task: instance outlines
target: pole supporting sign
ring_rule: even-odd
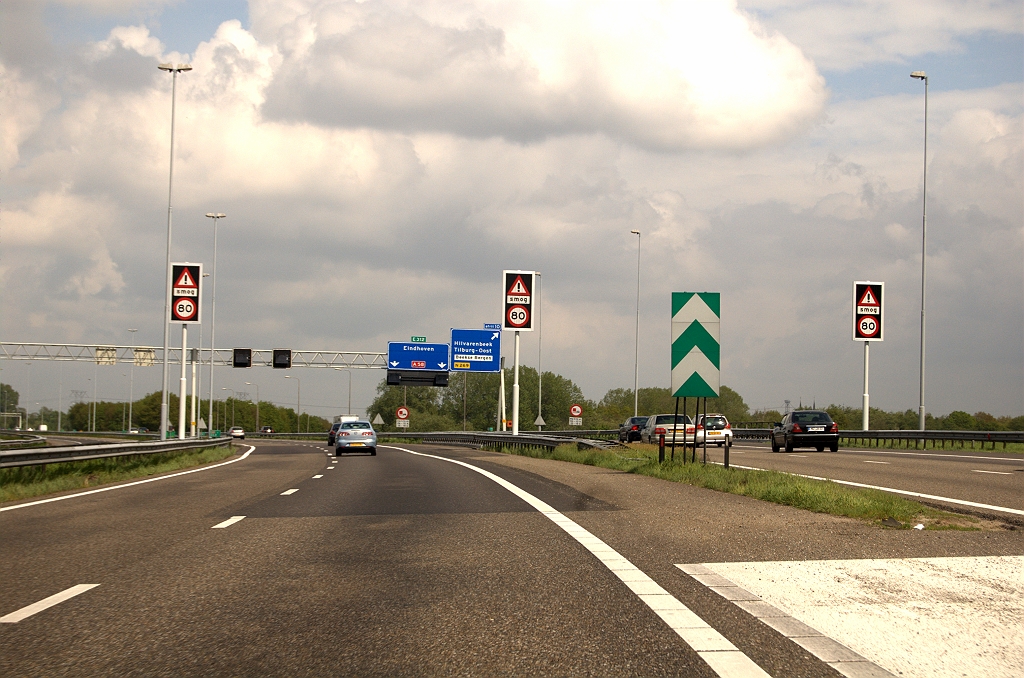
[[[186,262],[172,263],[171,312],[170,322],[184,324],[199,324],[201,320],[200,306],[201,304],[202,264],[195,264]]]
[[[884,313],[884,282],[854,281],[853,316],[854,320],[853,335],[854,341],[882,341],[884,326],[883,317]]]
[[[720,293],[706,292],[672,292],[672,311],[671,380],[673,397],[718,397],[720,390]]]

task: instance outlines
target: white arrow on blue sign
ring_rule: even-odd
[[[414,370],[447,371],[449,358],[449,344],[441,344],[399,342],[388,342],[388,368],[395,370]]]
[[[493,329],[451,329],[451,371],[476,372],[500,372],[500,338],[501,332],[500,327]]]

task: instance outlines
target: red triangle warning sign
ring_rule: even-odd
[[[174,287],[185,287],[196,288],[197,284],[191,275],[189,270],[186,266],[183,270],[177,281],[174,285]]]
[[[879,306],[880,304],[871,287],[867,287],[858,304],[858,306]]]
[[[517,275],[515,280],[509,289],[506,295],[529,296],[530,292],[527,288],[521,276]]]

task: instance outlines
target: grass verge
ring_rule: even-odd
[[[25,499],[58,492],[95,487],[104,484],[174,471],[221,461],[235,452],[229,445],[220,447],[194,451],[185,451],[60,463],[0,469],[0,502]]]
[[[980,530],[983,522],[974,517],[941,511],[882,491],[847,487],[827,481],[818,481],[780,472],[726,468],[713,464],[670,462],[661,464],[645,450],[633,448],[628,451],[629,458],[618,452],[592,449],[580,450],[571,442],[551,450],[544,448],[501,448],[504,453],[584,464],[638,474],[744,496],[815,512],[860,519],[888,527],[908,529],[920,523],[929,530]]]

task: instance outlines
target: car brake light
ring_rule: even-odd
[[[698,424],[696,428],[699,430],[703,430],[704,427],[703,424]]]
[[[661,435],[666,433],[666,429],[659,427],[655,429],[654,433],[657,435]]]
[[[798,424],[794,423],[793,425],[792,432],[795,433],[801,433],[803,432],[803,428]]]
[[[635,425],[633,425],[631,429],[631,430],[635,431],[639,429],[639,426]]]
[[[374,434],[371,432],[363,432],[362,435],[365,436],[371,436]]]
[[[348,436],[351,435],[347,432],[338,432],[337,435],[344,436]]]
[[[727,423],[725,426],[725,429],[730,429],[731,431],[731,424]]]
[[[833,423],[830,428],[830,433],[838,433],[838,427],[837,423]]]

